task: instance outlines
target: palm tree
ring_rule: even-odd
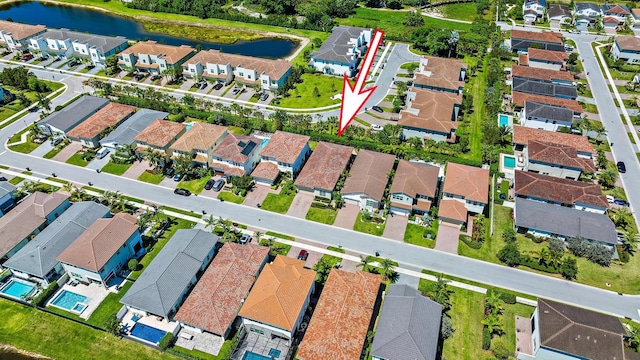
[[[51,108],[51,99],[49,98],[45,95],[41,93],[36,93],[36,98],[39,104],[47,114],[50,112]]]
[[[501,125],[499,128],[499,137],[500,145],[504,146],[505,145],[511,143],[511,139],[512,131],[510,127],[506,125]]]
[[[500,314],[503,309],[503,301],[497,293],[493,291],[487,292],[487,296],[485,300],[485,307],[490,313],[494,313]]]
[[[387,281],[390,279],[390,275],[395,272],[395,265],[394,263],[391,259],[385,258],[379,262],[381,270],[381,276],[382,274],[384,280]]]
[[[537,250],[533,250],[529,252],[533,257],[537,259],[538,264],[543,265],[547,265],[548,261],[550,257],[550,252],[548,248],[544,247]]]
[[[30,194],[36,192],[39,186],[39,182],[28,181],[24,181],[18,191],[22,193]]]
[[[209,217],[205,219],[205,229],[210,228],[213,230],[216,226],[218,222],[218,219],[214,219],[212,214]]]
[[[490,314],[482,320],[482,324],[487,327],[487,328],[491,334],[500,335],[504,333],[504,325],[501,316],[497,314]]]
[[[360,255],[360,263],[359,263],[355,266],[358,267],[362,268],[363,271],[367,272],[369,268],[370,261],[370,257],[366,256]]]
[[[263,233],[259,231],[256,231],[255,230],[254,235],[256,238],[258,245],[260,242],[260,240],[263,235],[264,235]]]
[[[74,186],[70,183],[66,183],[62,186],[62,190],[70,194],[71,194],[74,188]]]
[[[164,156],[159,152],[153,150],[149,148],[143,156],[150,164],[153,168],[153,173],[157,173],[161,170],[164,163]]]
[[[607,188],[611,188],[614,186],[618,176],[618,173],[614,170],[609,168],[605,168],[598,176],[598,182],[603,186]]]
[[[443,277],[441,273],[436,276],[436,282],[432,283],[432,288],[429,296],[432,300],[440,304],[443,308],[443,312],[447,312],[451,308],[451,304],[450,300],[451,292],[447,285],[449,281]]]
[[[631,255],[634,254],[638,247],[638,242],[640,241],[640,237],[637,230],[633,228],[628,229],[630,230],[624,230],[622,233],[623,243],[623,247],[624,251]]]
[[[85,190],[77,187],[74,187],[70,194],[70,201],[74,202],[78,202],[83,200],[87,194]]]
[[[608,210],[608,214],[609,216],[616,226],[625,227],[631,223],[632,219],[632,215],[628,208],[624,207],[623,208],[611,209]]]

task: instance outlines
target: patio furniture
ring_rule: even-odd
[[[182,338],[183,338],[187,340],[191,340],[193,339],[193,335],[191,334],[189,334],[184,332],[180,332],[179,336]]]

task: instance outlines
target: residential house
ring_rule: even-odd
[[[602,15],[602,11],[597,3],[585,2],[576,2],[574,5],[574,9],[573,14],[576,21],[576,26],[590,26],[594,23],[597,17]]]
[[[557,32],[544,31],[540,32],[513,29],[511,32],[510,47],[511,51],[527,51],[534,44],[542,49],[556,51],[564,51],[563,37],[561,33]]]
[[[13,256],[2,265],[10,269],[14,276],[38,282],[45,288],[50,283],[57,280],[64,272],[62,264],[57,260],[58,256],[86,230],[92,224],[98,219],[111,217],[109,207],[93,202],[79,202],[72,205]]]
[[[79,141],[83,146],[93,148],[100,146],[99,141],[104,135],[127,119],[135,113],[136,108],[132,106],[111,102],[74,128],[65,134],[70,140]]]
[[[549,21],[556,21],[560,24],[570,24],[572,21],[572,16],[570,8],[568,6],[559,4],[553,4],[549,6],[547,15]]]
[[[525,25],[533,25],[539,19],[538,14],[535,10],[531,9],[525,9],[523,12],[523,20]]]
[[[640,39],[632,35],[626,35],[622,36],[617,36],[615,39],[611,48],[611,54],[615,60],[621,59],[628,63],[636,64],[640,62]]]
[[[345,74],[350,77],[356,75],[360,59],[366,52],[372,36],[372,29],[344,26],[337,26],[332,29],[332,33],[322,46],[311,53],[310,58],[309,65],[324,74],[342,76]]]
[[[527,147],[530,141],[539,141],[547,143],[551,143],[569,145],[576,149],[578,156],[585,158],[593,158],[595,155],[595,150],[593,146],[589,141],[587,137],[571,134],[556,132],[521,126],[513,126],[513,149],[519,163],[524,163],[524,153],[527,152]]]
[[[0,45],[7,47],[11,52],[24,51],[29,47],[29,40],[34,37],[38,36],[46,31],[46,27],[42,25],[31,25],[10,21],[0,20]]]
[[[437,91],[450,92],[457,94],[461,94],[465,81],[467,66],[463,61],[455,59],[444,58],[428,56],[421,56],[419,66],[414,73],[413,81],[414,83],[414,88],[418,88]]]
[[[405,284],[390,284],[387,290],[370,352],[373,360],[403,360],[407,359],[422,360],[435,360],[437,354],[442,314],[442,306],[426,297],[417,290]]]
[[[167,158],[171,157],[172,155],[171,145],[181,136],[185,133],[187,125],[165,120],[157,119],[134,137],[137,147],[137,152],[140,154],[150,151],[157,151],[163,154]]]
[[[299,328],[309,304],[314,288],[316,272],[312,270],[304,268],[304,261],[277,254],[273,262],[266,264],[257,279],[238,314],[242,319],[243,326],[247,332],[259,334],[271,339],[276,338],[282,339],[290,343],[294,335]]]
[[[188,77],[209,79],[226,85],[235,80],[237,83],[265,90],[276,90],[282,87],[292,70],[292,65],[287,61],[280,59],[275,60],[225,53],[213,49],[200,51],[194,56],[183,64],[183,74]]]
[[[523,151],[524,157],[524,166],[523,170],[563,178],[574,180],[578,179],[583,172],[595,173],[596,169],[592,159],[578,153],[577,149],[573,146],[566,144],[548,143],[536,140],[529,140],[526,151]]]
[[[458,126],[457,120],[462,102],[462,95],[449,92],[443,92],[419,89],[414,87],[413,91],[408,92],[406,97],[407,103],[407,108],[401,112],[398,124],[403,127],[403,138],[417,137],[422,140],[427,139],[431,139],[435,141],[440,141],[455,142],[456,139],[455,132]]]
[[[198,166],[209,167],[213,150],[219,146],[226,137],[228,133],[228,128],[224,126],[200,122],[195,122],[188,131],[181,136],[170,146],[173,156],[177,157],[183,154],[189,154],[194,164]]]
[[[332,269],[324,286],[320,297],[296,355],[299,360],[333,359],[350,360],[359,360],[369,331],[373,330],[373,325],[379,306],[381,288],[379,275],[358,271],[353,273],[338,269]]]
[[[583,110],[581,105],[576,100],[533,94],[526,93],[517,91],[512,91],[512,103],[515,105],[516,109],[521,109],[525,106],[525,102],[528,101],[566,107],[574,112],[574,116],[580,116]]]
[[[16,191],[16,187],[5,180],[4,182],[0,182],[0,218],[4,215],[15,205]]]
[[[512,83],[512,90],[515,92],[520,92],[528,94],[550,97],[554,97],[564,99],[575,100],[578,95],[576,87],[572,85],[566,85],[522,78],[513,78]]]
[[[640,29],[640,9],[636,8],[634,9],[632,9],[631,12],[633,20],[633,29]]]
[[[518,351],[518,359],[526,360],[533,359],[608,359],[630,360],[638,359],[638,354],[625,347],[625,338],[627,334],[625,328],[617,317],[545,299],[538,298],[537,306],[529,322],[530,326],[525,329],[526,333],[532,335],[525,337],[531,342]],[[524,349],[532,349],[531,354],[523,352]]]
[[[604,214],[609,206],[608,202],[599,185],[595,183],[563,179],[535,173],[515,170],[515,183],[514,188],[515,196],[523,198],[545,202],[574,209]]]
[[[207,332],[226,338],[232,329],[237,315],[244,301],[260,272],[268,260],[269,248],[250,243],[244,246],[237,243],[225,242],[196,285],[187,297],[175,316],[176,320],[180,322],[184,328],[198,333]]]
[[[568,56],[566,52],[562,51],[556,51],[546,50],[534,48],[530,48],[527,54],[528,62],[528,66],[534,68],[540,68],[554,70],[558,71],[564,69],[568,60]]]
[[[120,36],[114,37],[77,32],[66,29],[49,29],[39,36],[30,39],[30,47],[41,52],[42,54],[67,59],[75,57],[90,60],[93,65],[104,67],[106,58],[110,56],[118,53],[126,48],[128,44],[128,39]]]
[[[157,75],[162,74],[171,68],[178,68],[182,69],[180,66],[194,54],[194,49],[188,45],[176,46],[158,44],[154,41],[140,41],[128,48],[118,54],[118,62],[122,68],[135,68],[135,70],[142,72],[147,72]]]
[[[514,65],[511,69],[512,78],[521,78],[531,80],[535,80],[552,83],[567,85],[574,85],[574,76],[570,72],[539,68],[534,68],[527,66]]]
[[[535,20],[539,19],[543,21],[547,10],[547,5],[546,0],[524,0],[522,9],[525,14],[528,10],[534,13],[537,19],[533,19]]]
[[[49,224],[64,212],[70,205],[68,196],[58,193],[47,194],[40,192],[35,192],[24,199],[13,209],[0,218],[0,263],[6,261],[27,244],[34,236],[38,234]]]
[[[467,224],[468,213],[475,214],[480,214],[484,213],[485,207],[488,203],[489,193],[489,170],[475,167],[448,162],[446,169],[445,178],[443,188],[443,196],[440,202],[438,217],[443,221],[459,224]]]
[[[231,176],[242,176],[250,174],[260,160],[260,154],[263,144],[263,140],[252,136],[244,136],[231,133],[226,136],[222,141],[211,153],[211,168],[216,172]]]
[[[608,247],[614,247],[618,242],[615,226],[607,215],[588,211],[584,211],[548,203],[522,198],[515,198],[514,221],[516,229],[519,233],[530,233],[539,237],[556,237],[564,240],[570,237],[582,237],[588,240],[596,242]]]
[[[107,99],[84,95],[64,108],[49,115],[36,124],[45,134],[54,135],[64,135],[71,130],[104,107],[110,102]]]
[[[316,196],[332,199],[332,194],[342,173],[348,170],[351,161],[354,148],[340,145],[323,142],[319,142],[303,168],[295,182],[295,184],[299,190],[313,193]]]
[[[343,188],[341,189],[342,197],[346,203],[357,205],[363,210],[372,211],[381,209],[383,205],[383,198],[389,179],[389,175],[395,164],[395,156],[363,149],[359,151],[350,170],[350,174],[345,181]]]
[[[541,129],[554,132],[563,127],[571,129],[573,125],[574,118],[573,113],[570,109],[558,106],[526,101],[524,109],[520,114],[520,121],[523,127],[527,127]]]
[[[126,305],[128,309],[140,314],[161,316],[169,322],[189,292],[211,261],[215,252],[219,238],[210,232],[197,229],[179,229],[164,246],[119,302]]]
[[[621,22],[618,18],[611,16],[606,16],[602,18],[602,23],[605,29],[612,29],[615,31],[622,30],[624,27],[624,22]]]
[[[115,151],[117,149],[124,146],[135,144],[135,137],[157,119],[167,119],[168,113],[147,109],[140,109],[134,114],[122,123],[106,137],[100,140],[100,145]]]
[[[106,287],[111,278],[123,276],[129,260],[134,257],[143,248],[141,235],[136,224],[136,218],[132,215],[124,213],[119,213],[110,218],[97,220],[59,255],[57,259],[71,278],[87,284],[92,283],[100,284]]]
[[[625,5],[615,4],[606,4],[606,3],[602,5],[602,9],[603,19],[609,17],[613,17],[617,19],[621,24],[624,24],[628,18],[632,16],[631,10]]]
[[[390,210],[393,214],[408,215],[413,213],[422,214],[428,213],[433,203],[437,201],[438,195],[438,185],[440,168],[416,162],[411,162],[404,160],[400,160],[390,189]]]
[[[310,136],[295,134],[281,131],[277,131],[270,138],[268,142],[260,152],[260,162],[256,167],[251,174],[256,182],[271,185],[281,173],[289,173],[293,179],[298,175],[311,153],[309,145]]]

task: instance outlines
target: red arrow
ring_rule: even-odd
[[[353,87],[350,83],[346,74],[344,76],[342,103],[340,114],[340,119],[338,132],[338,136],[340,136],[375,90],[376,86],[363,90],[364,84],[371,67],[377,51],[384,35],[384,31],[376,30],[368,49],[363,63],[357,77],[356,82]]]

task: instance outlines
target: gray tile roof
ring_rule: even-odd
[[[578,96],[576,87],[574,86],[550,83],[526,79],[518,77],[513,77],[512,81],[513,85],[513,91],[546,96],[569,98],[574,99]]]
[[[70,31],[67,29],[48,29],[47,32],[41,35],[42,38],[47,39],[65,40],[76,41],[83,44],[87,44],[92,47],[95,46],[102,54],[107,53],[125,43],[129,40],[121,36],[115,37],[106,36]]]
[[[600,11],[600,8],[598,4],[590,2],[577,2],[574,4],[576,11],[587,9],[591,9],[595,11]]]
[[[32,240],[28,243],[5,263],[4,266],[18,271],[27,273],[38,277],[43,278],[55,267],[58,262],[56,258],[92,224],[98,219],[109,215],[109,208],[103,205],[92,202],[79,202],[71,206]]]
[[[72,129],[92,115],[100,109],[108,104],[109,100],[92,96],[83,96],[60,111],[57,111],[43,119],[43,120],[37,124],[46,124],[61,130],[65,133]]]
[[[191,281],[201,268],[207,256],[216,245],[219,237],[209,232],[195,229],[179,229],[163,248],[121,300],[121,303],[143,310],[156,315],[167,316],[190,285]]]
[[[14,190],[15,192],[16,187],[8,182],[4,181],[2,182],[0,182],[0,199],[7,195],[8,194],[13,192]]]
[[[567,237],[572,237],[581,236],[587,239],[610,244],[617,244],[617,238],[614,224],[607,215],[578,210],[557,205],[520,198],[516,198],[515,207],[515,226],[519,227],[542,231],[552,234],[556,234]]]
[[[390,360],[435,360],[440,330],[442,311],[441,305],[421,295],[417,290],[406,285],[392,284],[388,288],[384,303],[371,349],[372,356]]]
[[[564,16],[571,17],[571,12],[568,6],[564,5],[556,4],[551,4],[548,10],[548,15],[550,18],[558,16]]]
[[[548,119],[554,121],[558,121],[572,123],[573,119],[573,111],[564,107],[557,106],[533,102],[525,101],[525,115],[528,117],[534,117]]]
[[[164,119],[168,116],[168,112],[164,112],[147,109],[141,109],[120,125],[106,137],[99,141],[101,144],[114,143],[119,146],[133,144],[136,136],[156,119]]]
[[[365,28],[352,27],[348,26],[338,26],[333,28],[332,33],[328,39],[323,44],[323,45],[311,54],[311,59],[319,59],[327,61],[333,61],[345,64],[350,64],[351,60],[347,55],[348,50],[352,48],[353,45],[349,45],[348,43],[350,39],[356,38],[360,35],[362,31],[369,30]]]

